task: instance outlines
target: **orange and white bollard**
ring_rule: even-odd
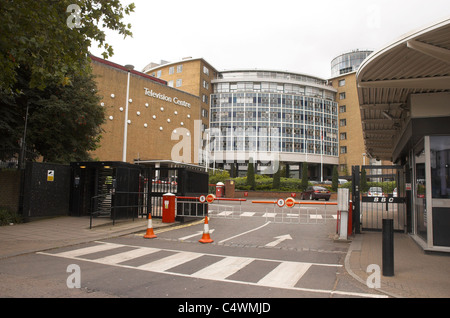
[[[153,229],[152,222],[151,214],[149,212],[148,217],[148,224],[146,234],[145,233],[144,238],[149,239],[155,238],[157,237],[154,233]]]
[[[204,229],[202,238],[198,241],[201,243],[212,243],[213,241],[210,236],[209,231],[208,217],[206,215],[205,218]]]

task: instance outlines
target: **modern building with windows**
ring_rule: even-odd
[[[248,162],[253,160],[257,173],[273,173],[281,164],[286,167],[287,174],[296,177],[300,177],[303,163],[308,163],[310,179],[323,180],[331,177],[333,167],[338,165],[339,146],[338,137],[338,106],[335,100],[336,90],[323,79],[313,76],[285,71],[240,69],[231,71],[222,71],[212,82],[211,108],[209,136],[210,157],[216,166],[231,171],[235,175],[242,175],[246,173]]]
[[[332,60],[331,65],[331,72],[332,76],[328,81],[336,90],[336,100],[338,104],[339,136],[339,175],[345,177],[350,176],[352,166],[373,165],[381,165],[381,161],[371,157],[366,151],[366,147],[363,135],[356,80],[356,73],[361,63],[373,52],[368,50],[353,50],[353,51],[342,54]]]
[[[150,63],[143,68],[142,72],[167,82],[167,86],[180,90],[199,97],[200,99],[200,107],[197,113],[192,115],[199,120],[200,126],[198,128],[202,133],[197,134],[195,142],[199,149],[194,151],[198,156],[195,160],[204,166],[206,159],[207,142],[205,133],[209,127],[210,107],[210,97],[213,91],[212,84],[212,80],[218,76],[218,71],[212,65],[202,58],[197,58],[187,57],[175,62],[162,61],[159,63]]]

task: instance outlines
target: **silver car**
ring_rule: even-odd
[[[383,197],[384,195],[381,187],[370,187],[367,193],[367,196],[370,197]]]

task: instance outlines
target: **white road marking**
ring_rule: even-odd
[[[199,278],[208,279],[218,279],[222,280],[233,274],[246,266],[254,260],[250,258],[236,257],[227,257],[223,259],[200,270],[192,274],[191,276]]]
[[[275,287],[293,287],[312,265],[309,263],[283,262],[274,269],[268,274],[258,281],[258,285],[261,285]]]
[[[324,294],[336,294],[348,296],[379,298],[388,298],[384,295],[372,294],[354,292],[330,290],[294,287],[311,266],[343,267],[337,264],[307,263],[257,258],[228,256],[215,254],[210,254],[164,249],[160,249],[137,246],[98,242],[100,245],[83,248],[65,252],[57,253],[38,252],[37,254],[71,259],[118,267],[122,268],[140,270],[190,278],[197,278],[223,282],[234,283],[253,286],[261,286]],[[278,263],[277,267],[268,273],[256,283],[227,279],[225,279],[254,261],[255,260]],[[198,271],[191,275],[173,272],[170,272],[170,269],[205,255],[222,257],[221,260]],[[173,252],[174,254],[164,258],[139,266],[134,266],[122,264],[123,260],[131,259],[140,254],[144,255],[153,253],[159,251],[164,251]],[[109,250],[118,247],[134,247],[135,250],[96,259],[88,259],[80,258],[80,256],[89,254],[96,252]],[[271,222],[267,222],[264,226]]]
[[[138,269],[151,271],[156,272],[163,272],[169,269],[195,259],[203,255],[203,254],[199,253],[189,252],[180,252],[169,256],[137,267]]]

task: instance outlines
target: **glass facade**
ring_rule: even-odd
[[[340,75],[355,71],[357,70],[362,63],[373,51],[353,51],[355,52],[346,53],[339,56],[332,60],[331,65],[331,77],[336,77]]]
[[[271,151],[288,153],[315,154],[331,156],[338,156],[338,112],[335,100],[336,91],[323,80],[298,74],[264,71],[221,72],[221,79],[213,82],[214,92],[211,98],[211,109],[210,128],[213,147],[212,151]]]

